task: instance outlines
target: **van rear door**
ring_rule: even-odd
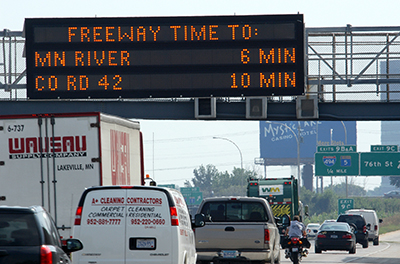
[[[125,264],[124,256],[126,249],[124,243],[126,220],[126,190],[119,188],[94,188],[86,191],[77,210],[81,210],[81,216],[80,220],[77,212],[77,217],[74,228],[74,237],[79,238],[84,246],[83,250],[74,254],[74,263],[77,259],[81,263],[108,263]]]
[[[171,218],[170,207],[174,205],[172,198],[167,192],[161,189],[139,188],[127,189],[127,198],[126,203],[127,205],[126,230],[125,240],[127,245],[125,254],[126,256],[126,263],[172,263],[173,256],[172,249],[173,246],[171,241],[177,241],[178,227],[171,224]]]

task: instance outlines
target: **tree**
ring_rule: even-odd
[[[234,168],[231,174],[226,171],[224,173],[220,173],[214,180],[212,188],[213,190],[214,196],[229,196],[233,195],[238,196],[245,196],[247,192],[247,184],[250,177],[254,178],[257,177],[256,172],[249,170],[238,168]]]
[[[245,196],[247,192],[247,185],[249,177],[256,178],[258,174],[253,170],[249,170],[238,168],[233,169],[232,174],[227,171],[223,172],[219,172],[214,165],[209,164],[205,167],[202,165],[197,169],[194,170],[194,177],[192,181],[194,187],[198,187],[203,193],[203,197],[218,196]],[[191,183],[187,181],[185,183],[185,187],[192,187]]]
[[[312,201],[314,204],[314,212],[318,214],[324,213],[328,213],[333,212],[337,210],[337,202],[338,196],[331,190],[327,190],[322,194],[320,194],[313,197]]]
[[[400,177],[398,176],[390,176],[390,184],[396,186],[396,187],[400,187]]]
[[[349,184],[348,185],[348,195],[351,196],[366,196],[366,190],[363,188],[357,185],[351,183]],[[323,188],[326,190],[331,190],[335,193],[340,196],[345,196],[346,194],[346,183],[341,183],[336,185],[330,186]]]
[[[218,176],[218,171],[214,165],[208,164],[205,168],[202,164],[198,169],[194,169],[193,174],[194,172],[194,177],[192,180],[193,186],[198,187],[203,193],[203,197],[207,197],[212,196],[212,187],[214,179]]]

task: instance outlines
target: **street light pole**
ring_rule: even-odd
[[[297,146],[297,164],[298,188],[298,193],[300,196],[300,185],[301,181],[300,172],[300,142],[298,137],[294,131],[293,130],[293,129],[288,126],[284,123],[277,122],[273,121],[267,121],[265,122],[272,123],[282,125],[289,129],[292,133],[294,136],[296,140]],[[300,131],[299,132],[300,134]]]
[[[228,141],[233,144],[235,145],[235,146],[238,150],[240,155],[241,163],[241,169],[243,169],[243,160],[242,153],[240,149],[236,143],[231,140],[227,138],[221,137],[213,137],[213,139],[219,139]]]

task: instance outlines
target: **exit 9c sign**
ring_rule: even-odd
[[[174,17],[108,18],[49,18],[25,20],[27,76],[28,98],[33,99],[76,98],[122,98],[171,97],[246,96],[297,95],[304,92],[304,31],[303,14],[291,15]]]

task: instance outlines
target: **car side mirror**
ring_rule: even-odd
[[[196,228],[205,226],[205,218],[204,214],[196,214],[195,216],[195,220],[193,224],[192,223],[192,228]]]
[[[381,219],[379,219],[379,223],[382,223],[384,221]]]
[[[64,241],[62,248],[65,251],[63,252],[69,253],[81,250],[82,248],[83,250],[83,245],[81,241],[79,239],[75,239],[71,238]]]

